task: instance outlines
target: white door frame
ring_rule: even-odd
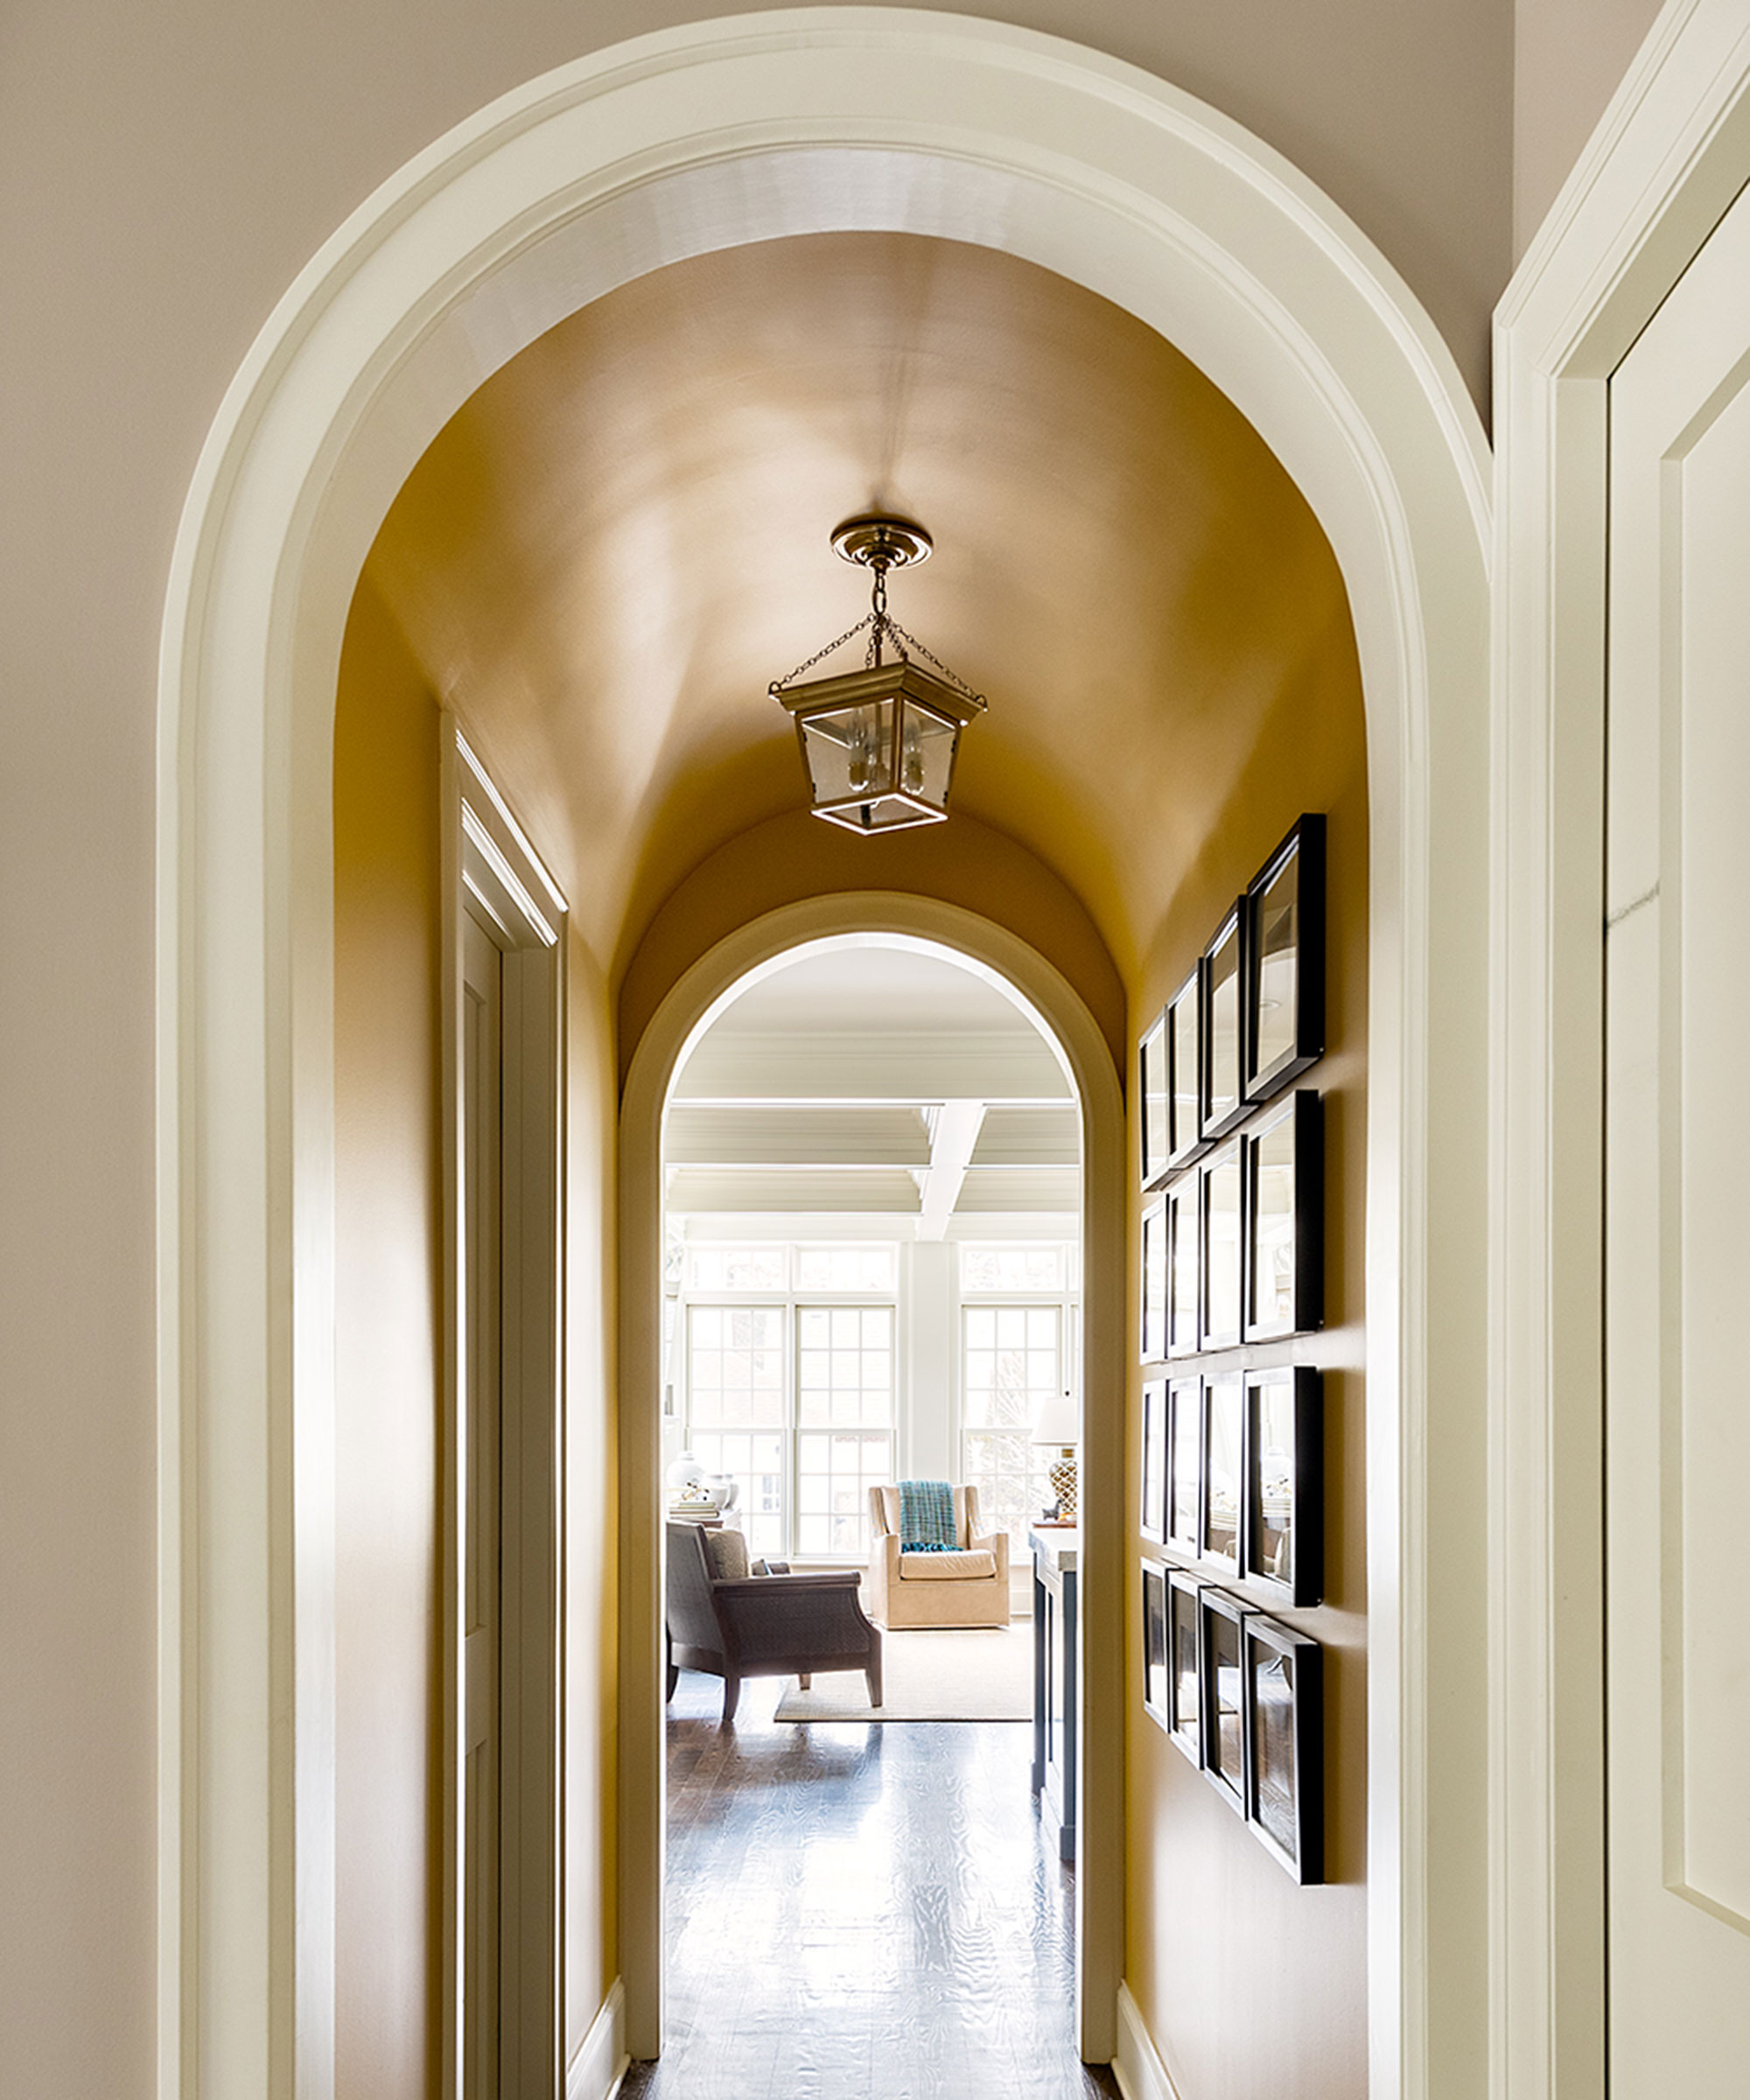
[[[1606,420],[1608,378],[1750,174],[1750,15],[1740,0],[1674,0],[1664,10],[1505,295],[1496,317],[1497,578],[1491,773],[1493,830],[1489,1419],[1490,1556],[1491,2094],[1503,2100],[1592,2100],[1605,2090],[1601,1264]]]
[[[1124,1518],[1124,1412],[1128,1365],[1124,1102],[1109,1046],[1085,1004],[1054,966],[1011,931],[948,902],[891,892],[830,894],[762,915],[713,947],[670,988],[640,1037],[622,1094],[620,1130],[619,1498],[621,1514],[620,1925],[628,2049],[635,2056],[655,2054],[662,2036],[664,1708],[661,1473],[662,1126],[671,1082],[695,1041],[753,971],[815,944],[867,934],[932,942],[991,971],[1019,998],[1058,1056],[1076,1097],[1082,1150],[1082,1341],[1081,1759],[1076,1917],[1078,2031],[1086,2060],[1110,2060],[1122,1968],[1124,1914],[1124,1781],[1125,1584],[1131,1559]]]
[[[1197,101],[1119,61],[1029,31],[910,9],[817,8],[733,18],[636,38],[514,90],[416,158],[354,214],[290,289],[239,371],[203,451],[174,550],[160,661],[161,2077],[165,2091],[326,2096],[333,2082],[332,1395],[332,720],[345,612],[376,525],[427,442],[480,382],[548,326],[617,284],[681,256],[788,233],[872,228],[972,240],[1031,259],[1112,299],[1178,344],[1249,416],[1306,495],[1337,552],[1354,613],[1368,718],[1370,836],[1368,1307],[1369,1940],[1372,2087],[1378,2100],[1446,2090],[1432,2067],[1485,2030],[1484,1660],[1480,1634],[1485,1179],[1474,1137],[1486,1112],[1488,472],[1482,431],[1444,343],[1399,278],[1334,206],[1270,149]]]
[[[555,2090],[562,2070],[559,1775],[563,1768],[562,1536],[559,1515],[564,1461],[563,1310],[566,903],[450,714],[439,730],[444,820],[443,1152],[444,1248],[442,1628],[444,1908],[441,2090],[452,2100],[463,2092],[461,1908],[463,1871],[464,1563],[464,1264],[462,1015],[464,914],[472,906],[502,955],[501,1396],[498,1703],[502,1754],[498,1774],[498,1921],[502,1966],[496,2010],[505,2092]]]

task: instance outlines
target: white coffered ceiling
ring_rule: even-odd
[[[1011,998],[964,967],[915,949],[864,945],[813,952],[746,989],[696,1043],[677,1076],[667,1119],[665,1151],[670,1221],[783,1216],[900,1221],[918,1237],[941,1238],[972,1218],[984,1231],[1007,1219],[1070,1229],[1079,1206],[1079,1116],[1068,1083],[1048,1042]]]

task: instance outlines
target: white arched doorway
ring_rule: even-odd
[[[164,2062],[190,2063],[211,2090],[330,2090],[332,2025],[332,1680],[326,1626],[332,1446],[332,720],[341,630],[365,550],[391,497],[436,430],[485,377],[550,324],[610,288],[681,256],[793,233],[870,228],[999,246],[1102,294],[1173,340],[1247,413],[1305,492],[1334,547],[1350,591],[1366,697],[1372,837],[1368,1199],[1371,2013],[1376,2093],[1422,2095],[1437,2035],[1480,2034],[1486,2023],[1481,1459],[1485,1059],[1487,457],[1478,421],[1433,326],[1363,237],[1274,152],[1194,100],[1122,63],[1029,32],[910,10],[823,9],[749,16],[637,39],[514,91],[418,157],[353,217],[291,288],[238,374],[203,452],[175,552],[162,652],[160,866],[163,1419]],[[1442,1721],[1430,1718],[1429,1656],[1438,1651]]]
[[[1082,1446],[1083,1715],[1077,1883],[1078,2016],[1084,2055],[1098,2062],[1110,2058],[1123,1945],[1124,1406],[1127,1349],[1124,1101],[1109,1048],[1084,1002],[1052,964],[1007,929],[948,903],[893,892],[852,892],[813,900],[763,915],[710,950],[669,990],[640,1039],[622,1096],[620,1159],[621,1852],[621,1958],[633,2054],[650,2054],[661,2035],[662,1713],[658,1505],[662,1118],[671,1083],[689,1049],[730,998],[765,966],[821,943],[867,935],[928,945],[987,973],[1023,1008],[1060,1060],[1081,1111],[1083,1442]]]

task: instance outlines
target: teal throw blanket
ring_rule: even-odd
[[[951,1485],[944,1480],[902,1480],[898,1484],[900,1500],[900,1550],[902,1553],[948,1551],[957,1549]]]

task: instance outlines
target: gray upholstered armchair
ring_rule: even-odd
[[[882,1704],[882,1635],[862,1612],[855,1569],[804,1573],[752,1573],[745,1538],[736,1531],[669,1521],[667,1529],[666,1614],[668,1647],[667,1690],[672,1698],[682,1667],[717,1675],[724,1680],[723,1720],[733,1719],[743,1677],[795,1674],[805,1690],[814,1671],[863,1670],[872,1707]]]

